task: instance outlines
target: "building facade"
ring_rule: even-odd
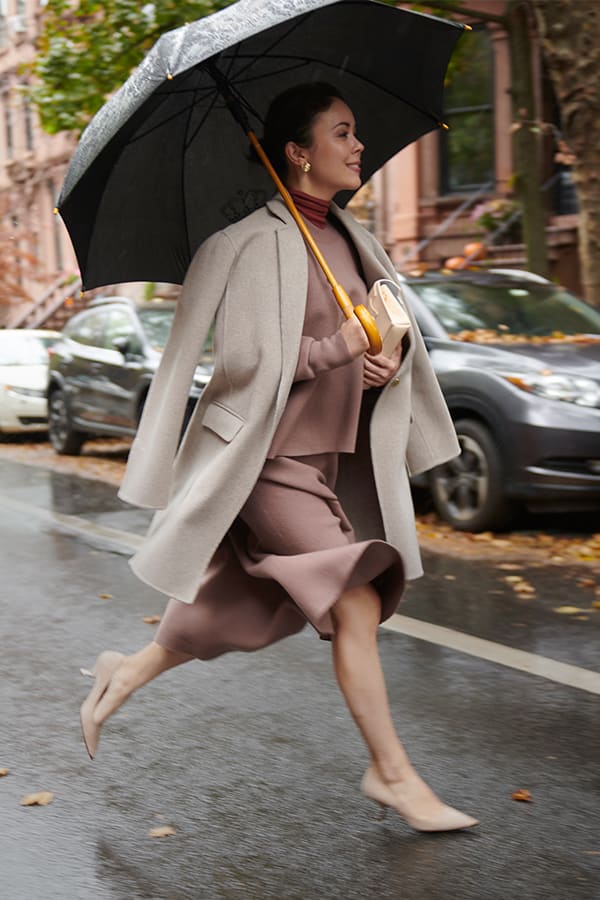
[[[11,280],[20,286],[23,292],[13,297],[5,297],[0,312],[5,324],[10,324],[19,310],[53,288],[61,279],[68,280],[77,274],[77,265],[67,233],[58,216],[54,214],[57,198],[76,139],[68,134],[49,135],[41,129],[35,109],[31,107],[24,89],[28,77],[23,67],[35,57],[35,42],[45,4],[44,0],[0,0],[0,228],[4,236],[3,247],[14,249],[5,253],[4,267],[11,270]]]

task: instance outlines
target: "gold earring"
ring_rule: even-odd
[[[307,160],[305,160],[302,165],[302,169],[304,173],[308,174],[311,170],[312,167],[310,162]]]

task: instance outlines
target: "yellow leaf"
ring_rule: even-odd
[[[11,771],[7,768],[0,768],[0,777],[3,777],[7,776],[10,772]]]
[[[456,580],[456,576],[451,574],[447,574],[443,577],[447,580],[452,581]]]
[[[107,593],[100,593],[99,596],[100,599],[107,600],[113,599],[112,595]]]
[[[149,624],[155,624],[160,623],[161,619],[161,615],[151,615],[143,617],[143,619],[144,623]]]
[[[600,600],[596,600],[592,602],[592,608],[598,610],[600,610]]]
[[[526,789],[522,788],[512,793],[512,799],[519,801],[530,802],[534,802],[531,793]]]
[[[171,826],[162,826],[151,829],[148,833],[149,837],[156,838],[166,837],[177,834],[176,833],[175,829]]]
[[[51,803],[54,798],[54,794],[49,791],[43,791],[24,796],[20,801],[20,805],[25,806],[35,806],[33,805],[45,806]]]
[[[505,576],[504,580],[508,583],[513,584],[523,582],[523,577],[518,575],[514,575],[510,576]]]
[[[578,607],[572,606],[561,606],[553,609],[554,611],[560,614],[570,615],[584,612],[584,610]]]

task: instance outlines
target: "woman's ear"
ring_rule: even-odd
[[[295,169],[301,168],[306,161],[306,149],[292,141],[286,143],[284,150],[286,158],[290,167],[297,168]]]

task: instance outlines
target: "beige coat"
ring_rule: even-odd
[[[302,332],[308,280],[307,251],[302,236],[282,200],[277,197],[260,210],[210,237],[194,255],[181,293],[171,333],[151,389],[130,455],[119,497],[135,505],[157,509],[147,539],[130,563],[139,578],[164,593],[192,603],[207,565],[257,481],[293,382]],[[454,457],[459,451],[454,429],[416,324],[397,377],[381,391],[370,420],[370,457],[367,438],[363,452],[342,458],[337,491],[359,539],[384,537],[401,552],[409,579],[422,573],[408,477]],[[393,265],[375,239],[345,211],[333,208],[356,244],[368,284],[381,277],[397,277]],[[177,446],[190,385],[207,333],[215,316],[215,371],[201,395],[181,445]]]

